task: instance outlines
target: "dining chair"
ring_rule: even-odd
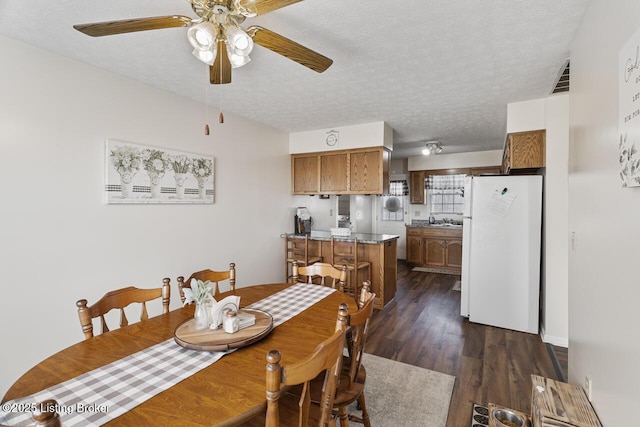
[[[195,272],[185,281],[184,276],[180,276],[177,278],[179,294],[180,294],[181,301],[184,305],[185,299],[183,288],[191,288],[191,280],[194,279],[202,281],[209,281],[215,284],[213,291],[214,298],[220,294],[219,283],[220,281],[229,280],[230,289],[231,291],[235,290],[236,276],[236,272],[235,263],[229,263],[229,271],[215,271],[208,269]]]
[[[337,386],[337,381],[341,371],[342,355],[345,343],[345,333],[347,326],[348,310],[345,305],[338,308],[338,317],[334,334],[318,345],[310,355],[297,363],[281,366],[282,354],[277,350],[272,350],[267,353],[266,378],[266,398],[267,402],[266,415],[257,416],[247,422],[240,424],[244,427],[336,427],[335,419],[332,414],[333,401]],[[325,387],[321,394],[320,404],[311,404],[310,382],[318,377],[323,378]]]
[[[288,282],[291,277],[289,274],[289,265],[296,261],[299,266],[307,266],[318,262],[322,262],[322,256],[314,255],[309,255],[309,236],[305,234],[302,239],[300,236],[294,237],[287,235],[285,237],[285,281]]]
[[[298,262],[294,260],[293,263],[292,272],[293,282],[295,283],[302,282],[300,283],[318,284],[330,287],[344,292],[345,284],[347,276],[347,271],[345,266],[339,269],[330,264],[317,262],[309,266],[298,266]]]
[[[362,358],[367,338],[369,322],[373,313],[375,294],[370,291],[371,283],[366,280],[362,285],[358,302],[359,311],[349,314],[347,319],[348,333],[346,337],[346,346],[348,354],[343,357],[343,367],[333,405],[337,408],[340,419],[340,426],[345,427],[349,426],[349,420],[362,424],[366,427],[371,427],[370,421],[366,406],[364,390],[366,379],[366,370],[362,362]],[[358,407],[363,412],[361,417],[349,413],[347,407],[357,400]]]
[[[102,326],[101,333],[109,331],[104,315],[113,309],[120,309],[120,327],[127,326],[128,322],[124,308],[133,303],[140,303],[142,307],[141,312],[140,320],[148,320],[148,314],[146,306],[146,302],[160,298],[162,298],[163,314],[169,313],[170,293],[170,278],[164,278],[162,287],[151,289],[140,289],[132,286],[108,292],[101,299],[91,306],[87,307],[87,300],[83,299],[76,301],[80,323],[86,340],[94,337],[92,319],[100,317]]]
[[[356,299],[359,293],[358,284],[360,281],[359,272],[364,269],[367,273],[367,281],[370,277],[371,262],[365,261],[360,261],[359,256],[360,248],[357,237],[352,240],[354,241],[336,240],[333,235],[331,238],[331,263],[337,268],[345,266],[349,273],[353,273],[353,277],[349,274],[345,286],[345,293],[353,295]]]
[[[48,399],[36,404],[32,410],[32,419],[36,423],[27,425],[27,427],[60,427],[62,426],[59,415],[56,410],[58,404],[56,400]],[[10,427],[1,423],[0,427]]]

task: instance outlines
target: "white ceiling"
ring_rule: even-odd
[[[379,121],[387,122],[394,130],[394,159],[420,154],[426,140],[440,139],[446,153],[501,149],[504,141],[507,103],[544,97],[550,94],[561,67],[569,56],[569,47],[589,0],[400,0],[392,1],[364,0],[306,0],[262,16],[247,19],[243,27],[259,24],[333,59],[334,63],[326,72],[319,74],[259,46],[254,47],[249,64],[234,71],[232,84],[220,86],[208,86],[208,67],[193,57],[186,36],[186,27],[92,38],[74,30],[72,24],[176,14],[197,17],[186,0],[56,0],[0,0],[0,33],[203,103],[208,98],[211,125],[216,125],[217,107],[287,132],[321,129]]]

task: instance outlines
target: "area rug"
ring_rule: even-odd
[[[453,291],[461,291],[461,281],[459,280],[457,281],[456,281],[451,289]]]
[[[366,403],[372,426],[381,427],[444,427],[446,424],[455,377],[426,369],[364,353],[363,358],[363,364],[366,368],[367,374],[365,389]],[[358,413],[354,407],[349,409]]]

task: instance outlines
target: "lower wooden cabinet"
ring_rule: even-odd
[[[413,264],[422,264],[422,238],[419,234],[417,235],[410,235],[408,230],[407,233],[407,262]]]
[[[454,274],[460,274],[462,265],[462,228],[422,227],[413,227],[407,226],[407,262],[415,266],[421,266],[438,270]]]

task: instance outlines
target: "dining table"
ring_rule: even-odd
[[[120,414],[96,425],[121,426],[225,426],[238,424],[264,412],[266,408],[266,354],[273,349],[281,351],[283,366],[295,363],[310,355],[315,347],[334,333],[340,304],[347,303],[350,312],[357,309],[354,299],[333,289],[318,285],[283,283],[275,283],[241,287],[223,294],[216,299],[231,295],[240,296],[240,309],[248,306],[261,308],[260,303],[282,296],[281,308],[270,306],[268,311],[274,318],[274,328],[261,340],[228,352],[211,352],[186,348],[178,345],[174,338],[175,329],[194,315],[194,304],[187,305],[164,314],[83,340],[47,358],[29,370],[9,388],[2,400],[2,409],[7,410],[12,402],[27,402],[43,390],[56,390],[55,386],[95,372],[158,346],[171,350],[157,365],[161,373],[153,377],[162,377],[164,372],[179,372],[184,362],[170,355],[174,351],[179,352],[184,360],[204,359],[206,367],[188,375],[159,392],[154,388],[155,380],[138,381],[133,376],[116,384],[117,393],[134,395],[139,392],[133,387],[137,381],[149,389],[151,396]],[[307,289],[326,288],[321,296],[301,307],[297,313],[281,323],[276,322],[276,310],[289,309],[298,303],[292,293],[307,294]],[[65,423],[65,395],[53,395],[63,411],[62,425],[73,425]],[[114,411],[107,405],[91,407],[90,399],[86,403],[91,410]],[[207,358],[215,356],[216,362],[207,365]],[[101,392],[92,391],[98,398]],[[14,405],[13,409],[26,409]]]

